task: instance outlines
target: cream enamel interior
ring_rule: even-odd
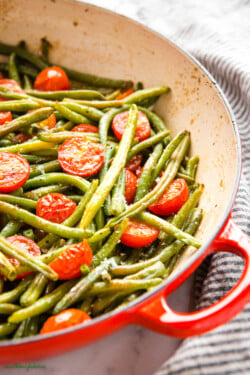
[[[156,112],[164,118],[173,135],[183,129],[191,130],[192,140],[191,153],[200,155],[200,164],[197,177],[199,181],[205,184],[205,191],[200,204],[205,209],[205,216],[197,236],[204,242],[208,240],[223,218],[234,191],[237,174],[237,142],[229,113],[214,85],[197,65],[173,45],[160,36],[125,18],[89,5],[65,0],[41,0],[37,1],[29,0],[0,0],[0,17],[1,41],[12,44],[22,40],[26,40],[30,49],[38,53],[40,38],[46,36],[53,46],[51,60],[79,70],[104,76],[142,81],[146,87],[162,85],[167,85],[171,87],[171,93],[160,99],[155,107]]]

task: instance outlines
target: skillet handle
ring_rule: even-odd
[[[219,301],[208,307],[192,313],[181,313],[174,311],[167,305],[165,292],[158,294],[156,298],[154,296],[150,303],[145,305],[135,312],[135,321],[136,323],[165,334],[183,338],[202,334],[228,321],[244,308],[245,304],[250,300],[250,239],[236,226],[230,217],[226,224],[218,236],[209,249],[207,254],[219,251],[225,251],[234,253],[244,258],[245,262],[244,270],[237,284],[222,298]]]

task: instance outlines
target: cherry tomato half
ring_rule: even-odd
[[[60,67],[55,66],[51,67],[50,67],[43,70],[38,74],[34,83],[34,87],[36,90],[45,91],[49,91],[70,90],[71,88],[70,83],[68,78],[65,72]]]
[[[46,130],[53,129],[56,125],[56,119],[55,114],[51,114],[48,118],[40,122],[38,122],[39,127]]]
[[[129,89],[120,94],[116,99],[117,100],[121,100],[127,97],[133,93],[134,93],[134,89],[130,88],[132,89]]]
[[[21,187],[25,182],[28,178],[30,172],[30,168],[29,164],[24,157],[20,156],[22,155],[6,152],[0,152],[0,192],[5,193],[11,192]]]
[[[9,90],[14,92],[21,93],[25,94],[25,93],[18,84],[15,80],[9,79],[0,79],[0,85],[3,86]],[[9,99],[1,97],[0,96],[0,101],[4,101],[9,100]]]
[[[146,115],[140,111],[138,113],[138,119],[135,134],[135,138],[139,140],[140,141],[142,141],[148,138],[150,134],[151,129],[149,121]],[[118,139],[121,139],[126,127],[127,122],[128,118],[128,111],[127,111],[119,113],[115,116],[112,122],[112,128],[115,134]]]
[[[41,252],[39,246],[32,240],[21,235],[16,235],[8,237],[7,236],[6,240],[18,248],[33,256],[40,256]],[[17,266],[20,264],[19,260],[13,258],[9,258],[10,262],[15,266]],[[17,276],[17,280],[31,273],[32,271]]]
[[[12,116],[11,112],[7,111],[8,112],[0,112],[0,125],[2,125],[11,121],[12,121]]]
[[[66,140],[60,147],[58,151],[58,160],[60,165],[64,171],[74,175],[85,177],[92,175],[99,171],[103,165],[104,161],[104,149],[103,145],[96,143],[87,141],[87,140],[81,137],[73,137]]]
[[[38,200],[36,207],[36,212],[37,216],[52,222],[57,223],[61,223],[69,217],[74,211],[77,205],[73,201],[64,195],[60,193],[50,193],[45,195]]]
[[[136,172],[136,171],[141,164],[143,156],[142,154],[137,154],[135,155],[128,161],[126,165],[126,169],[130,170],[132,172]]]
[[[163,195],[153,204],[149,206],[149,210],[158,215],[167,216],[178,212],[179,210],[187,200],[189,196],[189,189],[187,184],[184,179],[175,179],[169,186]]]
[[[56,259],[52,261],[49,265],[59,276],[59,280],[67,280],[76,278],[82,275],[80,269],[81,265],[85,264],[90,267],[92,260],[92,250],[87,241],[85,240],[77,244],[71,246],[64,250]]]
[[[70,131],[77,132],[82,132],[93,133],[97,133],[99,132],[97,127],[89,124],[81,124],[76,126]]]
[[[27,141],[32,138],[33,138],[33,136],[25,133],[20,133],[18,134],[14,137],[12,141],[15,143],[22,143]]]
[[[86,313],[81,310],[73,308],[72,308],[65,310],[56,315],[52,316],[46,320],[40,332],[41,334],[45,334],[64,329],[83,323],[84,323],[91,320],[91,317]]]
[[[133,203],[136,192],[137,186],[137,179],[133,172],[130,172],[132,171],[126,169],[126,176],[125,189],[125,193],[124,193],[127,204],[129,204]]]
[[[129,223],[121,238],[121,242],[125,245],[129,247],[137,248],[146,246],[152,243],[158,236],[160,231],[156,228],[152,226],[150,226],[142,222],[138,221],[134,219],[129,219]]]

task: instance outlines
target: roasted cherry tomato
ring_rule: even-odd
[[[41,252],[39,246],[32,240],[21,235],[16,235],[6,238],[6,240],[18,248],[33,256],[40,256]],[[14,266],[18,266],[20,264],[19,260],[13,258],[9,258],[10,261]],[[31,273],[32,271],[17,276],[17,280]]]
[[[141,175],[143,169],[144,168],[139,166],[134,173],[136,175],[137,179],[139,179]]]
[[[99,132],[97,127],[89,124],[81,124],[76,126],[70,131],[77,132],[82,132],[93,133],[97,133]]]
[[[41,334],[45,334],[64,329],[83,323],[87,322],[91,320],[91,317],[86,313],[81,310],[73,308],[71,308],[61,312],[56,315],[52,316],[46,320],[40,332]]]
[[[134,93],[134,89],[130,88],[132,89],[129,89],[120,94],[116,99],[117,100],[121,100],[127,97],[133,93]]]
[[[126,169],[126,174],[125,193],[125,197],[127,204],[129,204],[133,203],[136,192],[137,186],[137,179],[133,172],[130,172],[132,171]]]
[[[65,72],[60,67],[54,66],[45,69],[38,74],[34,83],[34,87],[36,90],[45,91],[51,91],[70,90],[71,88],[69,80]]]
[[[160,231],[156,228],[152,226],[150,226],[142,222],[138,221],[134,219],[129,219],[129,223],[121,238],[121,242],[125,245],[129,247],[137,248],[146,246],[150,244],[154,241],[155,241],[158,236]]]
[[[24,157],[20,156],[22,155],[6,152],[0,152],[0,192],[5,193],[11,192],[21,187],[25,182],[28,178],[30,172],[30,168],[29,164]]]
[[[56,125],[56,118],[54,114],[51,114],[48,118],[40,122],[38,122],[38,124],[41,128],[46,130],[53,129]]]
[[[135,155],[128,161],[126,165],[126,169],[130,170],[131,172],[135,172],[138,168],[139,167],[140,167],[142,160],[143,157],[142,154],[137,154]]]
[[[33,136],[25,133],[21,133],[17,134],[13,139],[13,142],[16,143],[22,143],[27,141],[32,138],[33,138]]]
[[[76,278],[82,275],[80,269],[81,265],[85,264],[90,267],[92,260],[92,250],[87,241],[85,240],[77,244],[71,246],[64,250],[56,259],[52,261],[49,265],[59,276],[59,280],[67,280]]]
[[[69,217],[74,211],[77,205],[73,201],[64,195],[60,193],[50,193],[45,195],[38,200],[36,207],[36,212],[37,216],[52,222],[57,223],[61,223]]]
[[[0,125],[2,125],[11,121],[12,121],[12,116],[11,112],[7,111],[8,112],[0,112]]]
[[[189,196],[189,189],[187,184],[185,180],[180,178],[173,181],[169,186],[163,195],[153,204],[149,206],[149,210],[158,215],[167,216],[178,212],[179,210],[187,200]]]
[[[135,138],[139,140],[140,141],[142,141],[148,138],[150,134],[151,129],[149,121],[146,115],[140,111],[138,113],[138,119],[135,134]],[[112,128],[115,134],[118,139],[121,139],[126,127],[127,122],[128,118],[128,111],[127,111],[119,113],[115,116],[112,122]]]
[[[9,90],[14,92],[21,93],[25,94],[25,93],[18,84],[15,80],[9,79],[0,79],[0,85],[3,86]],[[4,101],[9,100],[9,99],[1,97],[0,96],[0,101]]]
[[[58,151],[58,160],[60,165],[64,171],[74,175],[85,177],[92,175],[99,171],[103,165],[104,161],[104,148],[102,144],[87,141],[87,140],[81,137],[73,137],[66,140],[60,147]]]

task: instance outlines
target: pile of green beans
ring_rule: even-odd
[[[72,90],[50,91],[39,91],[34,88],[34,82],[40,71],[54,65],[50,61],[51,44],[43,37],[40,57],[29,52],[23,40],[14,47],[0,42],[0,54],[8,57],[0,65],[0,72],[2,76],[16,81],[24,92],[13,91],[0,84],[0,96],[6,100],[0,102],[0,112],[11,111],[13,120],[0,126],[0,152],[9,152],[22,155],[30,165],[29,177],[22,187],[11,193],[0,193],[0,339],[20,339],[38,334],[45,320],[49,317],[71,307],[87,312],[92,318],[127,305],[144,293],[159,285],[171,274],[177,261],[189,245],[198,248],[202,245],[194,236],[202,220],[203,212],[198,206],[204,186],[195,181],[199,160],[197,155],[189,156],[191,137],[188,129],[173,137],[164,122],[151,108],[160,96],[167,95],[170,90],[167,86],[144,88],[141,82],[135,84],[129,80],[101,77],[63,67],[71,83]],[[104,163],[98,174],[85,178],[64,172],[58,161],[58,149],[62,143],[73,136],[102,144],[104,148]],[[81,276],[71,280],[58,280],[58,274],[48,265],[70,246],[83,240],[87,241],[92,249],[93,259],[89,268],[85,263],[81,267]],[[160,217],[150,212],[147,208],[159,199],[174,179],[184,178],[189,186],[189,198],[177,213],[169,217]],[[75,202],[77,206],[72,214],[60,224],[48,221],[36,215],[37,200],[52,192],[62,193]],[[159,229],[159,237],[149,246],[133,249],[121,243],[121,238],[129,224],[129,217]],[[134,202],[128,206],[125,197],[127,163],[138,154],[142,155],[142,172],[138,179]],[[36,242],[41,251],[41,256],[32,256],[9,242],[7,238],[14,235],[22,235]],[[149,138],[139,142],[135,137],[139,111],[146,115],[152,128]],[[114,135],[111,126],[114,116],[125,111],[129,112],[126,128],[120,142]],[[72,128],[80,124],[90,124],[98,127],[98,133],[71,132]],[[56,125],[53,129],[44,128],[40,123],[53,114],[56,119]],[[15,139],[22,132],[32,138],[21,143]],[[134,92],[119,100],[119,95],[132,88]],[[19,261],[18,265],[11,262],[10,257]]]

